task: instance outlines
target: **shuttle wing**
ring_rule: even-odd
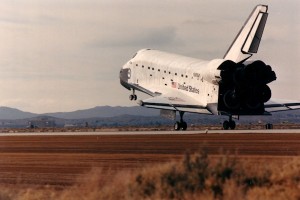
[[[243,62],[253,55],[253,53],[257,53],[258,49],[262,36],[267,19],[268,15],[267,11],[269,6],[265,5],[259,5],[254,8],[248,19],[244,25],[226,53],[224,57],[224,59],[231,60],[237,63],[242,62]]]
[[[145,107],[158,109],[178,111],[195,113],[208,114],[212,114],[208,109],[206,106],[203,106],[199,105],[199,102],[197,102],[193,99],[185,95],[180,95],[180,93],[170,93],[168,94],[164,94],[147,99],[139,102],[140,105]]]
[[[265,103],[265,111],[270,112],[275,112],[284,111],[300,109],[300,101],[292,100],[273,99],[272,99],[271,100]]]

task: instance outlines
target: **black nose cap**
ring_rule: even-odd
[[[126,69],[121,69],[120,72],[120,80],[125,81],[123,82],[128,82],[128,78],[129,80],[131,76],[131,69],[129,68],[124,68]]]
[[[130,89],[130,85],[128,83],[129,78],[130,80],[131,74],[131,69],[129,68],[124,68],[126,69],[122,69],[120,70],[120,74],[119,76],[121,85],[128,89],[129,91]]]

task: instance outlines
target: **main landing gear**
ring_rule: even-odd
[[[183,118],[184,112],[181,111],[179,112],[180,116],[180,121],[176,121],[176,123],[174,125],[174,130],[177,130],[175,131],[181,130],[185,131],[187,128],[187,124],[184,120],[183,122]]]
[[[236,125],[235,121],[232,120],[232,116],[230,114],[229,119],[229,121],[227,121],[227,120],[223,122],[223,128],[224,130],[228,130],[229,128],[233,130],[234,128],[235,130]]]
[[[137,95],[135,95],[135,90],[133,88],[133,95],[132,93],[129,97],[129,100],[131,101],[135,100],[133,101],[137,100]]]

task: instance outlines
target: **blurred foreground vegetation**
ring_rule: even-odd
[[[121,171],[112,178],[105,178],[105,172],[100,169],[95,168],[83,176],[78,178],[77,182],[72,186],[62,189],[58,189],[51,186],[39,186],[18,188],[18,186],[13,187],[3,186],[0,187],[0,199],[22,199],[26,200],[43,199],[71,199],[75,200],[84,199],[92,200],[105,199],[190,199],[279,199],[300,199],[300,157],[297,156],[281,160],[276,158],[263,161],[256,162],[255,158],[240,158],[237,156],[231,156],[225,155],[217,157],[211,157],[206,154],[204,150],[200,152],[192,155],[187,153],[180,162],[175,162],[151,166],[147,166],[141,170],[133,172],[125,171]]]

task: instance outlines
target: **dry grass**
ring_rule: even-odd
[[[20,133],[41,132],[109,132],[132,131],[166,131],[173,130],[173,125],[159,125],[155,126],[151,125],[151,126],[133,126],[111,127],[56,127],[34,128],[0,128],[0,133]],[[209,130],[223,130],[222,124],[216,124],[214,125],[192,125],[188,127],[188,131]],[[239,124],[235,129],[242,130],[265,130],[265,124]],[[273,129],[300,129],[300,124],[293,124],[284,123],[280,124],[273,124]]]
[[[300,199],[300,157],[295,157],[280,162],[275,159],[269,162],[257,162],[251,158],[239,158],[235,156],[208,157],[206,153],[202,152],[194,155],[186,154],[181,162],[174,162],[166,164],[146,167],[139,172],[120,171],[113,179],[103,179],[104,172],[97,168],[93,169],[88,173],[83,176],[78,177],[77,181],[73,186],[62,189],[57,189],[49,186],[25,188],[11,187],[4,186],[0,187],[0,199],[7,200],[13,199],[22,200],[55,199],[59,200],[68,199],[79,200],[86,199],[90,200],[103,199],[200,199]]]

